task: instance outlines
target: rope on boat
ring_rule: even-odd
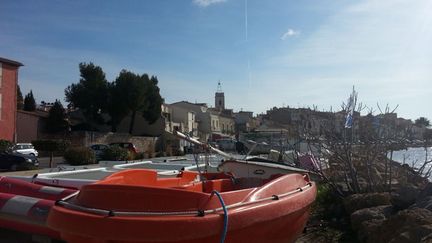
[[[187,215],[204,216],[207,214],[213,214],[230,209],[249,205],[271,200],[279,200],[284,197],[292,195],[297,193],[302,192],[312,187],[312,183],[310,181],[306,186],[297,188],[297,189],[278,195],[273,195],[269,197],[259,199],[251,201],[244,202],[240,202],[228,205],[224,205],[218,208],[205,210],[178,211],[171,212],[149,211],[118,211],[86,207],[67,202],[68,200],[77,195],[80,192],[78,191],[56,202],[56,205],[71,209],[94,214],[110,217],[115,216],[176,216]]]
[[[220,243],[224,243],[225,241],[226,236],[228,228],[228,212],[226,206],[222,197],[218,191],[214,190],[213,190],[211,194],[212,196],[213,194],[217,196],[222,206],[224,213],[224,222],[222,235],[220,241]]]

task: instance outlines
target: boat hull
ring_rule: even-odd
[[[185,212],[193,207],[206,209],[212,209],[222,206],[215,195],[209,193],[194,191],[197,186],[182,190],[170,188],[145,187],[141,188],[115,184],[107,185],[100,184],[85,187],[75,200],[76,205],[94,208],[96,204],[101,208],[111,211],[105,215],[96,214],[60,205],[53,207],[48,218],[48,225],[61,233],[61,237],[69,243],[80,242],[100,243],[105,242],[129,243],[136,242],[220,242],[224,229],[224,212],[220,211],[198,215],[145,215],[127,216],[114,213],[114,211],[128,208],[133,211],[137,211],[140,204],[150,212],[179,211],[184,208]],[[228,206],[240,203],[228,209],[228,225],[225,242],[294,242],[303,230],[308,219],[310,207],[316,197],[316,188],[314,182],[309,182],[308,177],[298,174],[292,174],[279,177],[259,187],[249,188],[232,191],[224,191],[223,187],[219,187],[223,199]],[[214,186],[209,191],[219,186],[216,182],[207,186]],[[232,183],[228,179],[222,181]],[[134,198],[138,202],[131,202]],[[123,195],[121,199],[116,199]]]
[[[138,225],[144,228],[139,229],[137,224],[130,222],[124,224],[124,227],[117,225],[111,232],[107,228],[105,236],[97,235],[92,236],[66,232],[61,232],[61,238],[70,243],[86,242],[89,243],[140,243],[161,242],[191,243],[212,242],[220,242],[222,231],[222,216],[219,216],[215,223],[211,223],[207,221],[197,221],[193,224],[187,222],[188,218],[175,222],[159,224],[160,228],[158,230],[154,224],[151,228],[154,233],[144,229],[149,227],[148,223]],[[296,212],[277,219],[263,220],[245,227],[228,230],[226,237],[225,242],[249,242],[264,243],[268,242],[277,243],[277,242],[284,243],[295,242],[296,240],[303,231],[309,216],[310,205]],[[119,234],[119,229],[124,229],[125,226],[129,228],[127,235]],[[235,217],[230,217],[230,221],[239,220]],[[178,230],[171,230],[176,227]],[[208,225],[203,228],[203,224]],[[236,226],[228,226],[233,228]]]
[[[0,227],[11,229],[27,233],[43,235],[56,239],[60,239],[60,233],[49,228],[46,224],[47,217],[51,208],[55,203],[56,200],[59,200],[75,192],[74,190],[56,187],[44,186],[31,183],[20,180],[4,177],[0,177]]]

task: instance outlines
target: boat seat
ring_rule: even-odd
[[[213,191],[215,191],[222,192],[235,190],[235,183],[233,180],[229,179],[215,179],[217,180],[213,180],[205,181],[203,187],[203,192],[210,193]]]

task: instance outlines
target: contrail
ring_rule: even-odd
[[[247,0],[245,0],[245,40],[248,41],[248,9]]]
[[[248,57],[248,75],[249,87],[249,91],[251,87],[251,78],[250,65],[250,61]]]
[[[250,61],[249,55],[248,40],[248,0],[245,0],[245,40],[247,51],[247,63],[248,81],[248,99],[251,89],[251,78]]]

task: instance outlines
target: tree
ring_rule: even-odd
[[[148,84],[146,91],[146,96],[148,103],[147,108],[143,114],[144,118],[151,124],[152,124],[157,121],[160,117],[161,113],[161,106],[163,102],[163,99],[160,94],[160,90],[158,86],[158,80],[156,76],[152,76],[149,81]]]
[[[131,115],[131,120],[129,126],[129,133],[132,133],[134,125],[136,113],[138,111],[144,111],[146,108],[147,102],[146,104],[145,89],[146,84],[145,80],[149,78],[146,74],[142,75],[135,74],[131,72],[126,70],[122,70],[114,83],[117,87],[118,91],[122,96],[118,98],[123,100],[124,104],[128,111]]]
[[[127,101],[127,97],[126,93],[124,93],[127,89],[128,83],[118,78],[115,82],[109,85],[108,109],[108,110],[111,120],[108,122],[111,126],[111,131],[116,133],[118,124],[128,115],[129,111]]]
[[[65,131],[67,129],[68,125],[67,121],[66,120],[66,115],[65,110],[59,100],[56,100],[54,104],[50,110],[49,113],[47,120],[47,128],[49,132],[53,132],[53,133]]]
[[[425,117],[421,117],[415,120],[415,124],[416,126],[420,126],[429,127],[430,125],[430,121]]]
[[[426,142],[430,143],[432,140],[432,129],[426,129],[423,134],[423,137]]]
[[[35,111],[36,109],[36,103],[31,89],[30,92],[25,96],[24,101],[24,110],[27,111]]]
[[[22,110],[24,107],[24,101],[21,90],[20,91],[20,87],[21,86],[17,85],[17,110]]]
[[[131,114],[131,120],[129,126],[129,133],[133,132],[136,114],[138,111],[142,113],[144,118],[151,124],[155,122],[160,117],[161,111],[161,105],[163,101],[159,92],[157,77],[153,76],[150,79],[147,74],[139,75],[126,70],[122,70],[110,90],[111,90],[109,112],[112,119],[111,124],[113,128],[127,115]]]
[[[78,108],[82,110],[84,115],[89,122],[95,122],[102,123],[103,121],[101,113],[107,111],[108,85],[109,85],[107,81],[104,73],[101,67],[97,66],[90,62],[91,63],[79,63],[79,68],[81,77],[78,84],[72,84],[65,89],[66,100],[69,104],[70,107]]]
[[[64,140],[35,140],[31,142],[34,147],[39,151],[43,151],[51,153],[50,154],[49,168],[53,168],[54,166],[53,160],[54,152],[58,152],[63,153],[69,146],[70,148],[70,141]]]

